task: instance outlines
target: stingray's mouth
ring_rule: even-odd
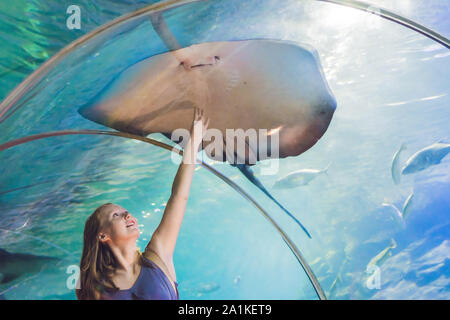
[[[211,66],[215,64],[197,64],[199,65],[195,65],[191,66],[191,69],[196,67],[200,67],[210,65]]]
[[[193,65],[188,66],[188,68],[192,69],[194,68],[206,66],[212,66],[216,64],[220,59],[220,57],[218,56],[214,56],[211,63],[201,63]],[[185,66],[185,62],[181,62],[180,64],[181,66]]]

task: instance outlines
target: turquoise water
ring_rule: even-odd
[[[258,177],[270,192],[307,226],[313,238],[309,240],[288,217],[237,170],[229,165],[217,163],[212,165],[248,192],[267,210],[300,249],[330,299],[448,299],[450,295],[449,265],[450,157],[424,171],[403,177],[398,186],[391,179],[391,159],[402,143],[408,145],[400,159],[402,164],[415,152],[441,139],[449,142],[449,95],[450,53],[446,48],[416,32],[357,10],[317,1],[286,1],[281,8],[278,1],[220,1],[187,4],[164,12],[166,22],[182,46],[208,41],[262,38],[274,38],[310,44],[317,49],[325,75],[339,105],[328,130],[315,146],[300,156],[280,160],[278,175]],[[143,230],[138,244],[143,249],[160,220],[177,167],[168,151],[140,142],[117,137],[76,135],[37,140],[0,152],[0,211],[3,218],[0,231],[0,248],[13,252],[56,257],[57,262],[0,285],[0,291],[5,299],[69,299],[75,296],[67,285],[69,266],[78,264],[82,246],[82,233],[86,217],[100,204],[110,201],[121,204],[136,216]],[[252,205],[221,180],[199,167],[196,172],[188,206],[178,241],[174,259],[181,299],[317,299],[316,294],[303,270],[278,233]],[[93,38],[64,57],[14,105],[15,111],[0,123],[0,143],[34,134],[65,129],[108,129],[83,118],[77,111],[121,71],[138,60],[167,51],[146,17],[132,20]],[[85,19],[80,30],[66,30],[64,11],[70,3],[62,1],[55,6],[20,1],[14,6],[1,8],[2,62],[0,72],[2,99],[29,74],[71,41],[118,16],[143,7],[150,2],[79,2]],[[370,1],[400,13],[449,37],[448,2],[437,1]],[[304,168],[322,168],[331,162],[329,172],[303,187],[281,190],[270,188],[277,179],[292,171]],[[372,258],[390,245],[393,238],[397,245],[379,264],[380,286],[371,290],[367,285],[367,267]],[[400,207],[413,190],[414,199],[404,227],[395,222],[393,208],[382,206],[383,201]],[[155,134],[151,138],[167,142],[162,136]]]

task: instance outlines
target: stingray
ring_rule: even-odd
[[[195,107],[202,109],[210,120],[209,127],[218,130],[225,138],[227,129],[255,130],[259,133],[256,144],[248,144],[248,137],[243,137],[245,146],[242,151],[235,146],[229,146],[224,138],[222,152],[206,153],[213,160],[226,161],[235,166],[254,184],[300,225],[310,238],[309,232],[299,221],[271,195],[253,173],[250,166],[261,160],[272,158],[282,158],[299,155],[309,149],[323,136],[329,125],[336,107],[336,101],[325,80],[317,53],[313,48],[290,41],[263,39],[207,42],[177,49],[141,60],[122,71],[111,81],[90,101],[79,109],[79,113],[87,119],[120,131],[145,136],[154,133],[161,133],[170,138],[175,129],[190,129]],[[164,32],[163,36],[170,49],[179,46]],[[272,143],[274,134],[277,135],[278,144],[275,151]],[[204,149],[213,140],[202,143]],[[234,155],[230,162],[229,152]]]
[[[55,262],[60,259],[46,256],[39,256],[31,254],[21,253],[12,253],[0,248],[0,283],[3,284],[11,282],[15,279],[20,277],[25,274],[32,274],[40,272],[43,267],[47,265]]]

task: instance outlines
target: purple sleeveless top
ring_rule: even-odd
[[[102,294],[101,300],[179,300],[178,283],[175,281],[176,293],[170,281],[157,264],[150,260],[142,256],[145,261],[142,265],[140,273],[135,283],[130,289],[120,290],[116,290],[106,289]]]

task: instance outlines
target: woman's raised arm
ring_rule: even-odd
[[[204,115],[203,110],[196,108],[194,114],[194,118],[190,134],[190,138],[184,150],[182,160],[180,164],[172,186],[172,190],[171,195],[168,201],[161,221],[154,233],[146,249],[154,250],[165,262],[171,264],[177,239],[184,215],[194,172],[197,152],[208,127],[209,121]]]

